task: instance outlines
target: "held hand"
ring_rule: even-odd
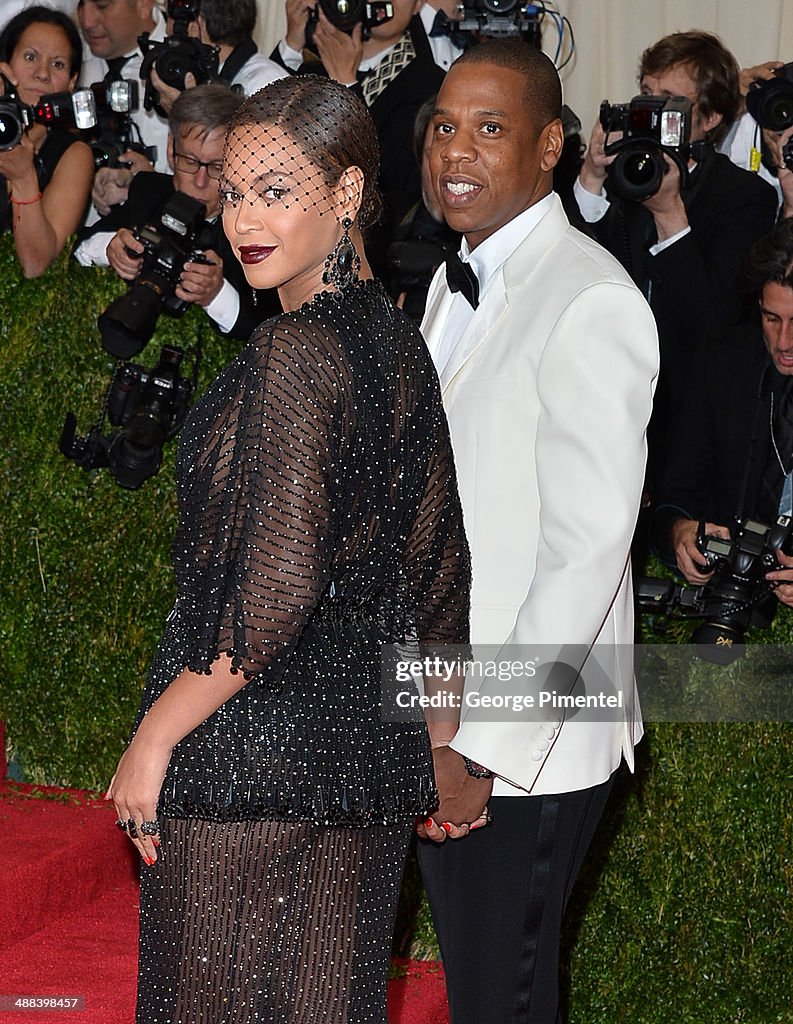
[[[118,820],[127,823],[132,819],[135,827],[126,830],[145,862],[151,866],[157,859],[157,837],[145,834],[141,829],[142,823],[156,821],[159,796],[171,756],[172,750],[143,742],[137,735],[122,756],[105,797],[114,802]]]
[[[671,530],[671,539],[678,567],[687,582],[698,585],[707,582],[714,571],[708,568],[704,555],[699,550],[696,544],[698,525],[696,520],[682,518],[675,521]],[[705,535],[730,540],[730,534],[727,527],[711,523],[705,523]]]
[[[110,265],[123,280],[128,281],[134,280],[140,271],[141,263],[140,255],[131,255],[129,252],[143,254],[144,246],[128,228],[121,228],[108,244],[106,252]]]
[[[159,104],[166,114],[170,114],[171,108],[183,91],[173,86],[164,83],[153,67],[151,73],[151,81],[159,97]],[[184,90],[195,88],[197,84],[196,80],[192,72],[188,72],[185,76],[184,83]]]
[[[314,32],[314,42],[328,76],[341,84],[346,85],[356,82],[358,69],[363,55],[362,28],[360,23],[356,24],[350,35],[332,25],[326,15],[320,10],[319,19]]]
[[[603,186],[608,174],[608,169],[615,157],[605,155],[606,133],[598,120],[593,127],[583,164],[580,173],[581,184],[586,191],[596,195],[602,194]],[[608,142],[618,141],[622,136],[622,132],[613,132],[608,135]]]
[[[451,748],[444,745],[433,748],[433,759],[436,782],[440,796],[439,807],[432,817],[418,824],[417,831],[420,837],[442,843],[447,838],[461,838],[490,821],[485,808],[492,792],[492,779],[476,779],[467,773],[462,756]]]
[[[31,199],[38,191],[38,183],[35,171],[35,147],[27,131],[23,131],[20,142],[11,149],[0,152],[0,173],[6,177],[13,193],[15,185],[18,193],[23,192],[18,198]]]
[[[785,605],[793,607],[793,556],[786,555],[782,550],[778,548],[776,555],[779,562],[785,568],[767,573],[765,578],[769,581],[777,584],[774,592],[778,600]]]
[[[767,129],[763,129],[763,138],[773,164],[777,171],[777,177],[783,197],[783,206],[779,219],[785,219],[793,215],[793,172],[786,167],[783,151],[785,146],[793,137],[793,126],[780,133],[773,132]]]
[[[783,66],[783,62],[779,61],[769,61],[749,68],[741,69],[739,75],[739,87],[742,95],[746,96],[752,83],[756,81],[768,80],[775,77],[774,70]]]
[[[175,290],[176,297],[183,301],[193,303],[202,307],[208,306],[218,295],[223,284],[223,266],[220,258],[217,253],[212,250],[207,250],[203,255],[211,262],[207,264],[191,262],[185,264],[178,286]]]
[[[302,51],[306,43],[306,29],[309,11],[313,4],[307,0],[286,0],[286,16],[287,26],[285,40],[290,48],[298,52]]]
[[[95,175],[92,191],[92,200],[98,212],[104,217],[109,213],[112,206],[124,203],[127,199],[129,186],[135,172],[131,169],[122,167],[116,168],[103,167],[98,169]]]
[[[670,157],[665,154],[666,172],[656,193],[643,201],[643,205],[650,211],[654,218],[659,242],[669,238],[685,229],[689,224],[680,189],[681,183],[680,169]]]

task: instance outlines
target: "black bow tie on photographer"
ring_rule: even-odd
[[[122,71],[127,62],[130,60],[130,56],[109,58],[107,61],[108,69],[103,81],[108,84],[113,82],[122,80]]]
[[[448,36],[453,44],[461,49],[465,49],[470,41],[465,33],[459,30],[459,22],[448,17],[444,11],[440,10],[436,14],[429,35],[432,37]]]
[[[469,303],[473,309],[477,309],[479,302],[479,283],[475,273],[470,264],[462,261],[458,254],[454,253],[446,257],[446,279],[449,289],[453,292],[460,292]]]

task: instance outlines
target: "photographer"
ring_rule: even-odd
[[[143,245],[134,235],[134,230],[155,222],[164,203],[176,192],[181,192],[205,204],[213,242],[204,252],[207,263],[186,262],[176,293],[177,298],[203,307],[221,331],[233,337],[246,340],[255,326],[279,307],[271,292],[258,293],[262,301],[256,301],[220,227],[218,181],[221,170],[226,126],[231,116],[242,102],[242,96],[223,85],[202,85],[181,94],[171,111],[167,153],[174,176],[143,172],[134,177],[126,203],[114,208],[110,214],[80,234],[74,255],[82,265],[112,266],[123,280],[133,281],[140,270]]]
[[[786,220],[753,246],[748,263],[748,283],[759,304],[760,322],[735,327],[701,347],[675,429],[668,467],[659,487],[652,531],[655,548],[664,560],[675,565],[690,584],[702,584],[712,576],[695,542],[700,519],[705,522],[706,535],[729,538],[729,526],[736,517],[773,524],[778,515],[793,515],[793,267],[793,220]],[[793,559],[779,551],[778,560],[785,568],[769,573],[767,578],[778,583],[775,593],[780,602],[793,606]]]
[[[684,97],[691,102],[691,143],[701,143],[697,161],[688,160],[688,183],[681,189],[681,173],[675,162],[665,155],[666,171],[658,191],[640,203],[615,196],[610,189],[609,172],[614,157],[604,154],[605,132],[599,124],[594,128],[582,170],[574,189],[581,212],[596,237],[623,263],[650,303],[658,324],[661,349],[661,374],[651,429],[651,477],[659,475],[667,449],[667,429],[674,419],[682,387],[691,374],[690,355],[696,340],[740,321],[743,307],[736,289],[741,262],[751,243],[773,227],[776,213],[775,194],[768,184],[736,166],[713,148],[737,114],[740,102],[738,68],[734,58],[714,35],[694,31],[666,36],[644,52],[641,59],[640,83],[643,96]]]
[[[143,57],[137,38],[146,31],[154,42],[161,42],[165,36],[165,19],[153,0],[78,0],[77,11],[79,25],[90,54],[85,56],[79,84],[86,86],[99,81],[129,80],[137,83],[141,100],[140,107],[130,115],[140,143],[157,150],[154,165],[143,155],[135,150],[127,150],[119,158],[125,167],[102,167],[96,174],[92,196],[96,211],[88,219],[107,214],[113,205],[124,200],[132,171],[149,170],[168,172],[167,149],[168,124],[155,110],[144,110],[142,102],[145,86],[139,75]]]
[[[732,126],[726,137],[718,147],[738,166],[755,173],[774,187],[778,194],[779,220],[793,215],[793,170],[788,164],[793,165],[793,148],[789,149],[786,158],[785,147],[792,144],[793,125],[782,130],[773,130],[765,124],[761,126],[748,109]],[[745,103],[750,94],[754,102],[778,81],[779,73],[785,76],[780,85],[788,80],[790,72],[781,61],[769,61],[740,71],[741,92]],[[770,105],[777,116],[781,110],[790,111],[790,104],[784,101],[781,107],[775,102]],[[786,95],[793,95],[793,80],[784,86]]]
[[[93,162],[89,148],[68,131],[35,123],[18,133],[15,145],[10,135],[0,154],[0,229],[13,231],[16,252],[24,274],[28,279],[40,276],[61,252],[69,235],[75,231],[85,212],[93,173]],[[12,18],[0,35],[0,68],[19,104],[30,106],[37,104],[43,95],[73,90],[80,70],[81,43],[74,25],[65,14],[40,6],[32,6]],[[6,132],[10,132],[22,112],[17,104],[4,118]],[[14,102],[9,94],[2,102]]]

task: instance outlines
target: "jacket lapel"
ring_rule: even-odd
[[[527,284],[546,254],[570,226],[559,199],[555,197],[556,201],[515,252],[500,268],[440,376],[441,391],[445,391],[463,367],[486,341],[509,308],[509,298],[512,291]],[[444,324],[452,297],[445,285],[445,274],[442,268],[433,283],[424,322],[427,326],[427,342],[433,355],[437,350],[439,329],[433,326]]]

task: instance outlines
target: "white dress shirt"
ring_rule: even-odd
[[[139,74],[143,59],[140,49],[136,48],[128,55],[128,59],[121,71],[121,76],[124,80],[137,81],[139,89],[139,109],[131,114],[132,121],[137,128],[145,146],[156,146],[157,154],[154,166],[156,171],[163,173],[170,173],[167,158],[167,148],[168,128],[167,121],[161,117],[153,110],[147,111],[143,109],[144,92],[146,83],[140,80]],[[102,58],[93,56],[86,45],[84,49],[83,63],[79,80],[81,86],[88,86],[103,80],[108,70],[108,63]],[[165,38],[165,18],[155,6],[151,13],[156,25],[150,34],[151,41],[160,42]]]
[[[481,304],[497,274],[501,271],[503,264],[514,252],[544,215],[553,203],[553,193],[549,193],[510,221],[471,251],[464,238],[460,250],[461,259],[472,267],[479,283],[479,300]],[[453,293],[447,308],[447,314],[442,329],[442,341],[435,356],[435,362],[438,373],[442,372],[471,321],[475,312],[465,297],[460,293]]]
[[[233,78],[230,84],[241,88],[244,95],[249,96],[277,80],[289,76],[289,72],[275,62],[260,53],[255,53],[247,60]]]

